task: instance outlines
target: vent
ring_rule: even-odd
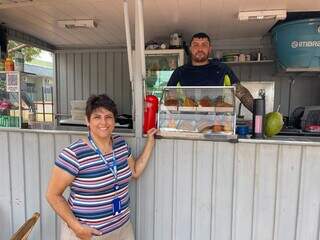
[[[260,11],[249,11],[239,12],[238,17],[238,18],[240,21],[257,20],[282,20],[286,18],[287,14],[286,10],[262,10]]]
[[[97,23],[93,20],[91,19],[87,19],[89,20],[58,20],[57,22],[58,26],[63,28],[70,29],[86,29],[95,28],[97,27]]]

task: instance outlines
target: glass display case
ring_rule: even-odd
[[[8,72],[0,72],[0,127],[38,128],[51,128],[53,125],[53,81],[52,77],[43,76],[15,71]]]
[[[218,139],[229,140],[236,139],[237,135],[235,134],[236,122],[235,99],[235,87],[215,86],[205,87],[164,87],[158,114],[158,124],[160,131],[159,135],[166,137],[197,138],[195,139]]]
[[[166,49],[164,50],[145,50],[146,74],[145,89],[146,95],[150,95],[149,94],[157,96],[160,100],[163,88],[166,86],[169,79],[174,70],[179,66],[184,64],[184,49]]]

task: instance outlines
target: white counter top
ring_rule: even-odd
[[[320,146],[320,137],[291,136],[276,136],[271,138],[265,139],[239,138],[235,143],[239,142],[240,143],[249,143],[271,144],[294,145],[303,145],[316,146]],[[29,132],[42,133],[63,134],[68,134],[81,135],[87,133],[87,127],[64,126],[60,126],[54,129],[30,129],[8,128],[0,128],[0,131],[15,132]],[[134,130],[130,129],[115,129],[114,133],[127,137],[135,137]],[[178,140],[203,141],[218,141],[220,140],[208,139],[194,139],[170,138]],[[160,136],[159,140],[164,139],[169,139],[169,138],[161,137]]]

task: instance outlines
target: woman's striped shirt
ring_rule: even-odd
[[[117,167],[117,174],[119,189],[115,192],[114,187],[115,179],[111,171],[105,163],[90,145],[80,139],[63,149],[56,160],[55,165],[66,171],[75,177],[70,186],[71,191],[68,199],[68,203],[72,211],[81,223],[92,227],[100,231],[104,234],[108,233],[120,227],[128,221],[130,216],[129,200],[129,191],[128,186],[132,173],[128,164],[128,159],[131,154],[131,151],[126,142],[121,136],[113,136],[113,149],[115,156]],[[117,194],[121,201],[121,213],[113,216],[113,210],[112,201]],[[112,162],[113,153],[103,155],[108,162]]]

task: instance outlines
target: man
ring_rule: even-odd
[[[252,112],[253,110],[253,98],[249,91],[245,87],[241,85],[239,80],[233,72],[227,65],[220,62],[216,60],[209,60],[209,56],[212,50],[212,47],[209,36],[205,33],[198,33],[192,36],[190,45],[191,63],[183,65],[175,70],[171,76],[167,85],[170,86],[175,86],[179,84],[182,86],[228,86],[232,85],[236,86],[236,90],[235,94],[246,108]]]

